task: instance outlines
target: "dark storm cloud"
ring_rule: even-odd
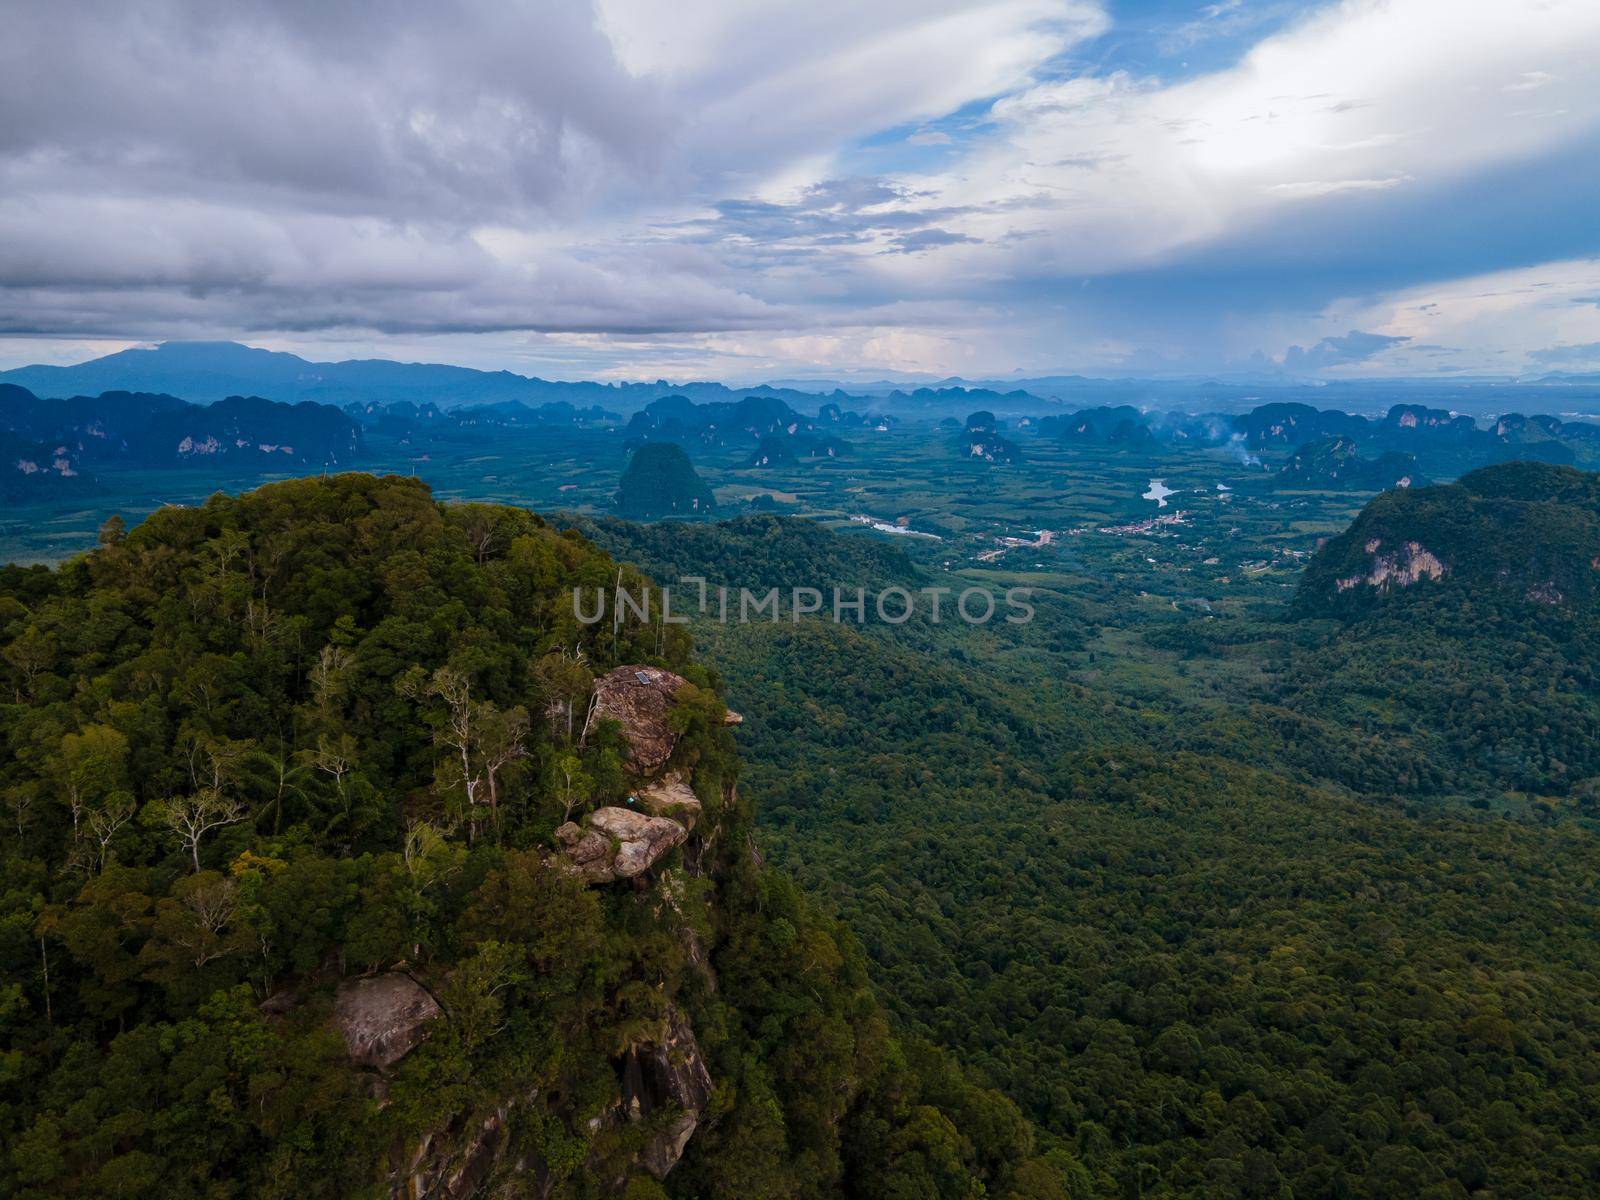
[[[584,6],[457,5],[394,0],[372,5],[158,0],[140,3],[12,4],[0,48],[0,150],[7,179],[41,190],[59,181],[105,180],[119,194],[181,190],[189,194],[399,219],[478,216],[571,205],[617,174],[647,174],[671,131],[655,89],[624,72]]]
[[[566,231],[659,177],[675,123],[655,88],[623,70],[589,10],[579,5],[449,5],[396,0],[374,5],[158,2],[13,5],[0,48],[0,327],[8,331],[157,337],[273,329],[300,330],[348,326],[390,332],[526,329],[636,332],[749,327],[770,323],[775,310],[747,294],[725,268],[689,247],[589,248]],[[499,225],[533,242],[503,254],[482,233]]]

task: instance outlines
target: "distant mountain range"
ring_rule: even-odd
[[[254,395],[285,402],[313,401],[333,405],[406,402],[448,408],[518,402],[532,406],[563,402],[579,407],[633,412],[666,395],[677,393],[699,401],[729,401],[757,393],[816,405],[816,395],[782,388],[731,389],[720,383],[669,384],[665,381],[608,385],[590,381],[554,382],[503,371],[493,372],[442,364],[403,363],[380,359],[317,363],[292,354],[262,350],[230,342],[168,342],[149,349],[131,349],[72,366],[31,366],[0,372],[0,383],[9,383],[48,397],[91,395],[109,391],[165,393],[203,404],[235,395]]]
[[[1373,419],[1341,410],[1276,400],[1236,414],[1217,411],[1194,413],[1140,411],[1129,406],[1098,407],[1038,420],[1038,433],[1064,441],[1132,448],[1153,440],[1183,441],[1196,445],[1232,445],[1242,457],[1268,449],[1306,449],[1285,471],[1283,483],[1307,487],[1318,481],[1332,485],[1378,488],[1415,473],[1419,458],[1430,472],[1452,474],[1489,463],[1517,459],[1566,464],[1594,460],[1600,450],[1600,422],[1563,420],[1557,416],[1508,413],[1483,424],[1468,415],[1418,404],[1396,404]],[[1363,464],[1357,448],[1380,456],[1376,464]]]
[[[0,380],[52,398],[120,391],[174,395],[196,404],[242,395],[292,403],[308,400],[335,405],[406,402],[448,408],[518,402],[535,407],[556,402],[629,414],[674,393],[702,403],[731,402],[751,396],[772,397],[814,411],[820,399],[833,400],[843,408],[902,416],[964,416],[977,408],[1008,417],[1105,406],[1238,412],[1264,403],[1297,401],[1323,408],[1379,414],[1398,401],[1485,416],[1521,409],[1600,412],[1600,375],[1553,375],[1533,382],[1392,380],[1309,383],[1287,377],[1252,380],[1093,378],[1080,375],[1051,375],[1003,380],[968,380],[956,376],[922,386],[885,380],[788,380],[736,388],[718,382],[633,382],[553,381],[502,371],[379,359],[320,362],[230,342],[167,342],[153,348],[127,350],[71,366],[34,365],[0,372]]]
[[[820,404],[816,417],[805,416],[779,397],[752,395],[736,402],[695,403],[679,393],[656,400],[632,416],[627,425],[627,448],[633,449],[648,442],[672,442],[684,447],[718,447],[759,442],[760,448],[748,464],[754,466],[776,465],[802,458],[834,457],[849,452],[849,445],[835,434],[839,430],[882,426],[884,418],[844,411],[834,402]]]
[[[42,398],[23,387],[0,382],[0,495],[12,500],[82,490],[100,469],[154,469],[238,467],[269,472],[349,466],[362,451],[361,429],[354,418],[330,406],[307,402],[291,404],[252,396],[231,396],[211,404],[193,405],[171,394],[117,391],[59,399]]]
[[[1189,408],[1164,407],[1148,394],[1136,404],[1075,404],[1026,392],[947,386],[856,396],[765,388],[733,390],[721,385],[559,383],[450,366],[371,361],[324,364],[229,343],[168,343],[155,349],[126,351],[72,367],[28,367],[0,374],[0,494],[11,500],[84,493],[107,471],[211,468],[220,475],[345,468],[384,448],[417,456],[439,447],[539,436],[553,427],[625,427],[625,448],[668,442],[692,453],[739,451],[747,468],[782,468],[852,453],[852,436],[886,432],[902,422],[933,421],[958,437],[953,451],[968,460],[1013,467],[1024,461],[1028,436],[1135,453],[1153,441],[1224,447],[1249,465],[1264,451],[1303,448],[1277,479],[1281,486],[1369,489],[1457,475],[1489,463],[1518,459],[1564,464],[1600,461],[1600,421],[1564,419],[1582,410],[1583,388],[1571,386],[1494,391],[1496,417],[1486,422],[1452,408],[1423,404],[1416,388],[1384,407],[1382,390],[1370,384],[1360,401],[1370,416],[1328,404],[1353,398],[1349,388],[1305,389],[1318,404],[1204,386]],[[1114,395],[1121,383],[1069,379],[1084,400]],[[1506,402],[1517,398],[1562,409],[1563,415],[1508,413]]]

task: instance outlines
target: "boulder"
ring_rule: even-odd
[[[555,837],[578,870],[596,881],[608,882],[616,876],[611,868],[614,847],[609,837],[597,831],[587,831],[569,820],[555,831]]]
[[[335,997],[335,1020],[344,1037],[351,1060],[360,1065],[385,1070],[403,1058],[425,1038],[429,1023],[440,1015],[440,1008],[429,992],[408,975],[397,971],[375,976],[348,980],[340,985]]]
[[[651,867],[673,848],[681,844],[687,837],[687,829],[677,821],[619,807],[603,807],[588,815],[585,830],[570,822],[557,829],[556,836],[576,868],[591,882],[604,883],[636,877]]]
[[[687,682],[683,677],[657,667],[630,665],[614,669],[595,681],[592,705],[584,727],[584,737],[597,720],[605,718],[616,720],[620,724],[628,749],[627,766],[635,775],[652,776],[667,763],[678,741],[678,733],[672,729],[668,716],[673,698]],[[727,711],[723,723],[733,726],[742,725],[743,719],[739,713]]]
[[[612,866],[617,878],[631,878],[650,868],[665,854],[685,840],[687,832],[684,826],[672,820],[617,807],[603,807],[590,814],[588,823],[591,831],[597,830],[616,841],[616,851]]]
[[[635,773],[649,775],[660,769],[669,759],[680,735],[671,728],[668,717],[672,699],[687,681],[675,674],[658,668],[642,666],[622,666],[596,679],[589,722],[608,717],[619,722],[628,748],[627,766]]]
[[[635,798],[642,809],[652,816],[672,819],[692,830],[703,809],[697,796],[680,774],[674,772],[645,784],[636,791]]]

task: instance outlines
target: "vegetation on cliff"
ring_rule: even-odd
[[[1341,488],[1375,491],[1398,487],[1415,487],[1427,484],[1418,472],[1415,456],[1397,451],[1386,452],[1373,459],[1362,458],[1355,441],[1345,435],[1306,443],[1298,447],[1274,478],[1279,488]]]
[[[544,1197],[1064,1196],[1082,1169],[1061,1149],[1043,1157],[1012,1102],[973,1083],[934,1052],[890,1036],[856,944],[759,859],[715,675],[691,661],[681,629],[577,622],[570,589],[614,583],[619,567],[592,545],[519,509],[436,503],[416,480],[355,475],[284,483],[194,509],[165,508],[131,531],[108,523],[100,548],[57,569],[0,570],[0,790],[13,831],[0,853],[2,1191],[14,1196],[333,1197],[515,1188]],[[597,804],[627,807],[631,779],[623,730],[604,719],[582,730],[593,677],[623,663],[677,671],[671,763],[704,808],[690,835],[636,879],[593,885],[559,851],[555,830]],[[392,980],[428,1022],[379,1052],[339,1023],[357,979]],[[640,1111],[639,1065],[676,1063],[691,1040],[711,1085],[674,1167],[686,1093],[673,1089]]]

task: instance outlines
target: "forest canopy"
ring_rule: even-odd
[[[485,1186],[485,1169],[548,1196],[713,1197],[1067,1195],[1068,1181],[1088,1176],[1065,1149],[1046,1155],[1011,1101],[971,1081],[936,1051],[891,1037],[855,943],[758,858],[716,676],[692,661],[680,629],[576,622],[570,588],[637,578],[587,542],[517,508],[435,502],[417,480],[352,475],[279,484],[191,509],[166,508],[131,530],[109,521],[97,550],[59,567],[0,571],[4,840],[0,959],[4,964],[0,1190],[17,1197],[398,1195],[434,1166]],[[673,763],[705,809],[689,838],[629,884],[587,882],[556,848],[555,830],[597,806],[631,804],[626,747],[611,722],[582,733],[593,679],[616,664],[650,664],[682,675],[672,706]],[[416,1047],[375,1070],[354,1063],[332,1017],[352,981],[406,979],[439,1011]],[[671,1094],[640,1116],[639,1063],[679,1076],[699,1059],[708,1095]],[[683,1160],[671,1149],[692,1104]]]

